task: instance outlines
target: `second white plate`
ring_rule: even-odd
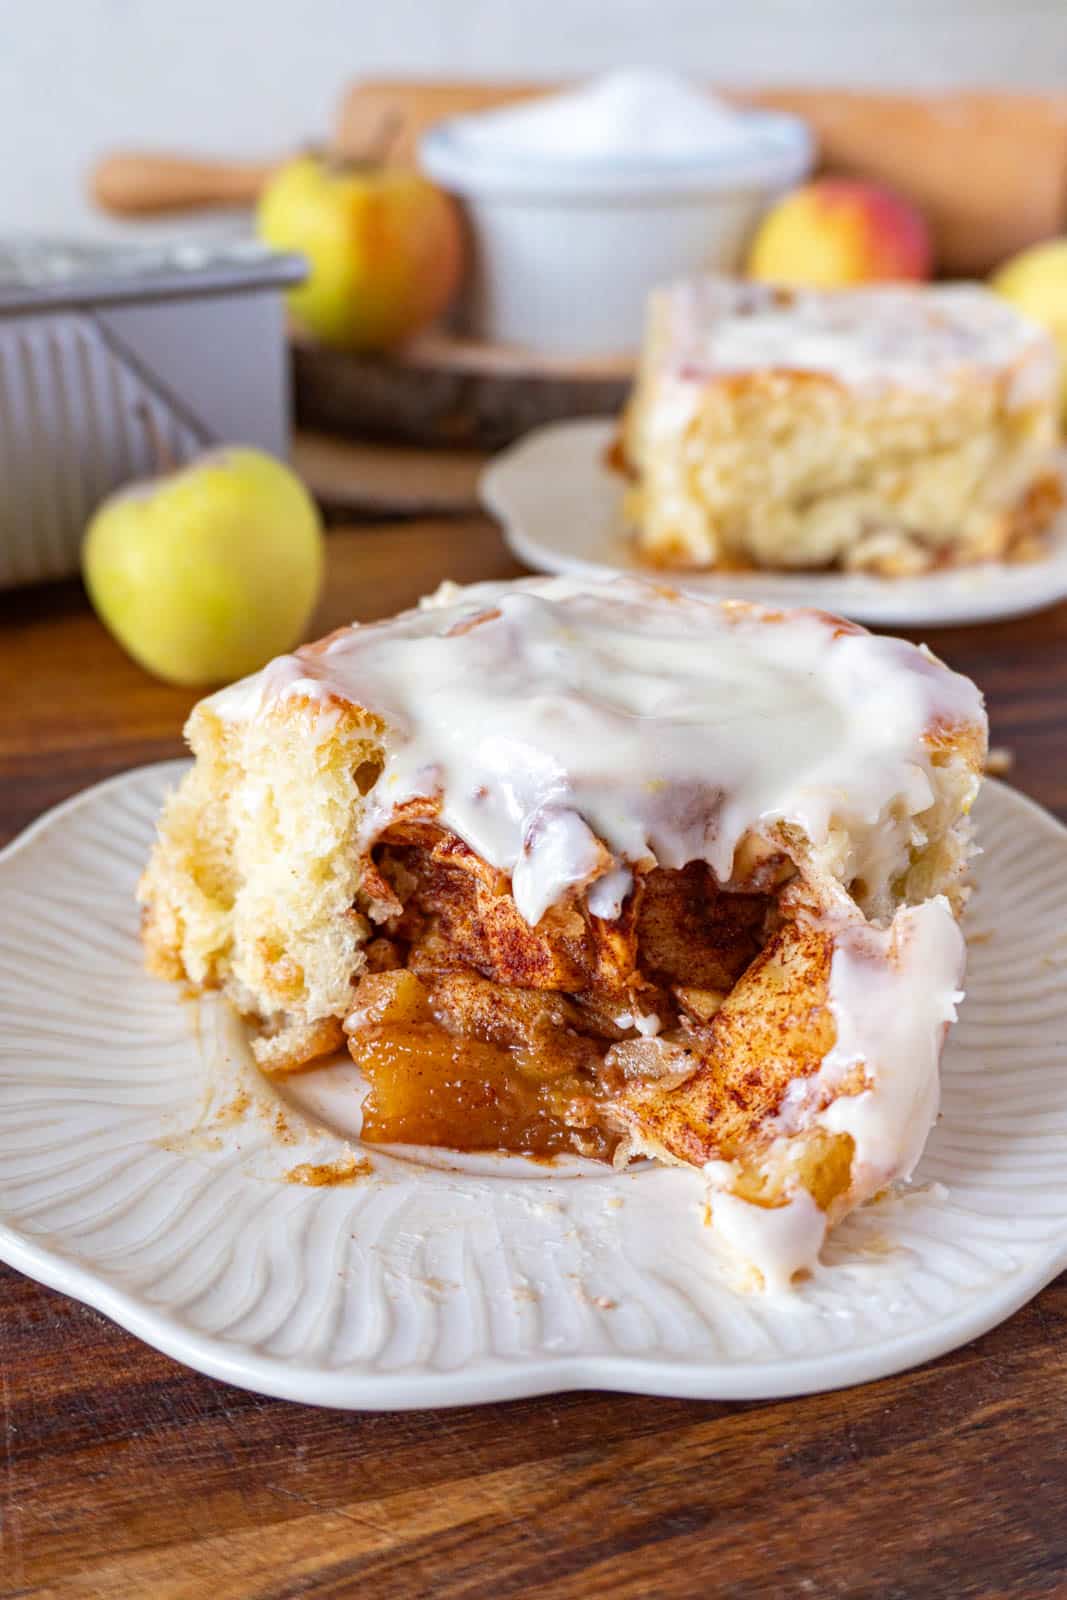
[[[911,626],[971,624],[1033,612],[1067,597],[1067,517],[1059,518],[1044,560],[1014,564],[994,563],[914,578],[890,579],[867,575],[826,572],[720,574],[695,572],[666,573],[637,561],[622,511],[624,479],[607,464],[607,453],[617,430],[614,420],[587,419],[538,428],[492,461],[483,474],[480,487],[484,504],[501,521],[509,548],[527,565],[545,572],[602,577],[624,572],[653,575],[695,592],[778,605],[819,607],[870,624]]]

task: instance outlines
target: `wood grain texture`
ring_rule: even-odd
[[[707,1596],[1026,1597],[1067,1593],[1067,1275],[1001,1328],[935,1364],[858,1390],[785,1402],[731,1406],[589,1393],[441,1413],[356,1415],[294,1406],[238,1391],[185,1370],[80,1305],[0,1267],[0,1595],[175,1600],[278,1600],[363,1593],[381,1600],[498,1600],[535,1593],[564,1600]],[[178,753],[180,724],[195,696],[150,681],[106,638],[74,583],[0,597],[0,835],[9,837],[46,806],[115,770]],[[1067,818],[1067,606],[1019,622],[926,636],[941,656],[975,676],[989,695],[994,742],[1014,750],[1013,783]],[[449,575],[465,581],[517,572],[492,526],[478,517],[332,531],[326,595],[313,631],[392,612]]]
[[[410,446],[372,443],[299,429],[292,442],[292,464],[327,514],[339,520],[409,517],[433,518],[478,512],[478,481],[488,459],[484,453],[471,450],[429,450]]]

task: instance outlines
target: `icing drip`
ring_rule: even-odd
[[[851,1173],[853,1204],[912,1176],[939,1110],[939,1058],[947,1025],[956,1018],[965,954],[963,936],[944,897],[900,910],[886,930],[856,920],[836,930],[828,1002],[837,1028],[837,1039],[814,1075],[791,1083],[774,1123],[784,1139],[814,1125],[851,1136],[854,1146]],[[712,1162],[705,1167],[713,1225],[727,1244],[759,1268],[768,1289],[787,1287],[795,1272],[815,1268],[827,1221],[805,1189],[797,1188],[787,1206],[771,1210],[747,1202],[728,1192],[737,1177],[730,1163]],[[859,1092],[847,1092],[846,1079],[859,1075],[864,1083]]]

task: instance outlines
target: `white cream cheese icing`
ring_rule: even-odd
[[[1058,365],[1053,344],[1045,332],[997,295],[977,284],[867,286],[830,292],[777,290],[765,285],[708,278],[684,282],[656,291],[667,311],[670,334],[664,356],[664,369],[682,385],[671,404],[679,410],[687,390],[713,377],[773,370],[821,374],[855,387],[894,386],[924,391],[975,376],[1005,379],[1004,400],[1009,409],[1027,406],[1055,392]]]
[[[516,905],[532,925],[571,889],[588,889],[596,915],[616,915],[636,864],[680,868],[701,859],[726,883],[739,841],[776,823],[794,824],[818,851],[834,827],[847,833],[851,854],[840,870],[851,878],[906,853],[912,818],[931,804],[929,728],[983,722],[981,699],[974,685],[905,641],[873,636],[814,611],[784,613],[669,594],[634,579],[594,585],[566,579],[535,579],[514,584],[478,585],[388,621],[346,629],[316,653],[284,657],[208,702],[221,717],[244,717],[285,696],[334,697],[369,709],[384,720],[387,760],[366,800],[364,835],[368,845],[406,800],[437,798],[440,820],[488,862],[511,875]]]

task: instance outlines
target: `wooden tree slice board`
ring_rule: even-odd
[[[428,450],[417,445],[373,443],[300,429],[293,435],[292,464],[328,515],[376,519],[384,517],[446,517],[469,516],[478,509],[478,482],[488,457],[483,450]]]
[[[502,447],[540,424],[583,416],[617,414],[624,402],[633,372],[633,357],[625,356],[566,361],[516,349],[484,345],[433,332],[398,352],[373,356],[326,348],[296,334],[291,340],[295,414],[299,428],[429,447],[462,447],[485,451]]]

